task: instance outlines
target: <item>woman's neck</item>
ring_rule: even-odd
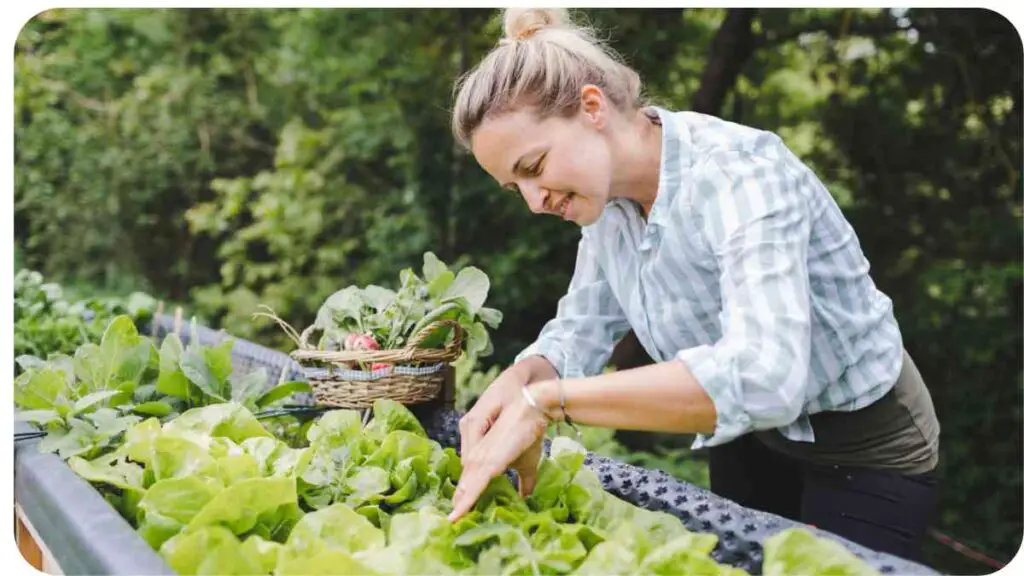
[[[660,124],[640,110],[632,121],[626,124],[614,144],[613,156],[616,160],[613,175],[612,196],[625,198],[640,204],[645,218],[649,215],[657,195],[660,178],[662,136]]]

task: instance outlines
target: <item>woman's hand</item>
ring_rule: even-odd
[[[459,422],[461,440],[460,453],[463,457],[473,451],[491,427],[498,419],[503,410],[512,403],[522,399],[522,388],[539,379],[546,379],[556,375],[554,369],[546,359],[536,356],[528,358],[504,371],[487,389],[476,402],[473,407]]]
[[[448,518],[454,522],[470,511],[492,479],[501,474],[510,467],[517,471],[520,481],[520,494],[525,497],[531,493],[536,482],[536,476],[543,448],[543,435],[550,421],[544,413],[528,404],[520,386],[516,391],[517,398],[505,398],[506,402],[496,420],[470,450],[462,453],[463,468],[453,500],[453,511]]]

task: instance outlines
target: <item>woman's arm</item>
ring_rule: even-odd
[[[522,388],[530,383],[557,378],[575,377],[598,373],[606,362],[613,344],[629,329],[626,317],[615,297],[601,267],[592,239],[584,235],[579,241],[575,270],[567,292],[559,301],[556,317],[546,323],[537,340],[518,355],[515,362],[495,380],[460,422],[461,454],[471,453],[511,401],[521,399]]]
[[[580,379],[559,380],[545,380],[529,386],[529,391],[535,398],[540,408],[554,420],[562,420],[561,395],[564,389],[567,415],[574,421],[588,425],[628,430],[711,434],[715,429],[716,411],[712,400],[682,361],[670,361],[652,365]]]

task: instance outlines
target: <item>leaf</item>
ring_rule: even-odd
[[[215,388],[219,396],[226,398],[230,397],[229,379],[233,371],[232,352],[234,342],[233,338],[227,338],[214,346],[200,348],[213,379],[211,386]]]
[[[222,403],[190,409],[167,424],[167,431],[181,430],[227,438],[237,443],[253,437],[269,437],[273,436],[260,423],[251,412],[244,407],[236,403]]]
[[[433,252],[428,251],[423,254],[423,278],[429,283],[433,281],[448,270],[447,266],[437,258]]]
[[[128,399],[140,382],[151,363],[151,356],[157,354],[151,341],[144,339],[140,336],[140,342],[125,350],[121,351],[116,360],[116,367],[113,371],[116,382],[121,386],[130,383],[125,389],[128,394]]]
[[[379,447],[365,460],[364,465],[371,466],[378,466],[390,471],[402,461],[415,456],[420,456],[426,461],[430,458],[434,445],[430,440],[417,434],[402,430],[390,432]]]
[[[514,526],[503,524],[484,524],[473,528],[465,532],[455,539],[454,545],[464,547],[480,545],[492,539],[500,540],[504,536],[518,536],[518,529]]]
[[[555,507],[565,489],[572,480],[573,473],[566,469],[559,463],[552,459],[544,459],[538,469],[536,484],[532,493],[527,498],[527,502],[534,511],[546,510]]]
[[[789,574],[802,574],[873,575],[878,573],[846,548],[837,542],[823,537],[816,537],[804,528],[790,528],[776,533],[766,539],[764,547],[763,575],[768,576],[781,576]]]
[[[98,351],[99,356],[90,360],[94,363],[90,372],[95,377],[90,383],[93,390],[105,390],[112,386],[115,379],[118,383],[129,382],[136,386],[148,366],[152,344],[149,340],[139,334],[132,318],[126,315],[119,315],[112,320],[104,332]]]
[[[385,534],[366,518],[345,505],[338,503],[321,510],[307,514],[298,522],[292,531],[285,546],[286,552],[290,555],[314,553],[325,548],[335,551],[353,554],[365,551],[385,548]]]
[[[76,401],[73,407],[73,413],[77,414],[86,412],[108,399],[121,394],[120,390],[108,390],[90,393]]]
[[[89,343],[81,346],[75,351],[74,359],[75,375],[89,390],[101,390],[106,388],[107,383],[111,377],[111,369],[103,354],[102,349],[96,344]]]
[[[485,307],[481,307],[478,312],[479,317],[481,322],[493,329],[497,329],[502,321],[503,319],[503,314],[497,309]]]
[[[363,303],[361,292],[357,287],[350,286],[336,292],[327,299],[318,311],[315,323],[317,327],[324,330],[337,326],[346,327],[349,319],[357,321],[361,318]]]
[[[283,545],[277,542],[267,540],[257,535],[251,535],[242,542],[241,551],[243,556],[254,561],[260,568],[258,573],[265,574],[272,574],[278,562],[278,556]]]
[[[145,493],[138,505],[140,513],[140,531],[149,535],[148,541],[154,549],[159,549],[162,544],[186,525],[219,493],[225,490],[220,484],[209,479],[192,476],[164,479],[153,484]],[[155,529],[146,530],[147,524],[156,524]],[[154,518],[153,522],[148,522],[148,518]]]
[[[429,297],[434,300],[439,300],[450,288],[454,282],[456,277],[454,273],[449,270],[445,270],[428,282],[427,291]]]
[[[391,486],[388,472],[381,468],[370,466],[362,466],[357,470],[355,474],[345,480],[345,486],[350,492],[353,499],[360,502],[365,502],[374,496],[383,494],[390,490]]]
[[[427,434],[419,421],[407,407],[398,402],[388,399],[379,399],[374,401],[373,408],[374,417],[368,427],[369,432],[378,432],[382,438],[393,432],[401,430],[426,438]]]
[[[174,409],[171,405],[166,402],[160,401],[151,401],[135,405],[131,408],[133,413],[161,418],[162,418],[172,413]]]
[[[718,537],[714,534],[686,533],[656,548],[645,555],[641,568],[642,572],[646,573],[670,575],[682,570],[688,573],[712,574],[717,572],[719,568],[717,564],[709,555],[718,543]]]
[[[484,325],[479,322],[474,322],[467,328],[467,336],[466,351],[470,354],[478,356],[486,356],[488,351],[491,349],[489,335]]]
[[[157,306],[157,300],[150,295],[140,292],[134,292],[129,295],[126,305],[127,311],[133,318],[141,320],[150,318]]]
[[[301,576],[346,574],[361,575],[371,575],[376,573],[350,554],[330,549],[320,549],[315,555],[292,555],[286,548],[279,553],[279,557],[276,574],[280,576],[293,575]]]
[[[183,346],[177,334],[171,333],[166,336],[160,348],[159,374],[157,384],[157,389],[160,393],[186,400],[190,400],[190,382],[180,365],[183,353]]]
[[[592,549],[585,560],[578,568],[576,573],[583,575],[591,574],[599,576],[609,574],[632,573],[636,564],[636,556],[629,548],[618,542],[612,541],[606,541],[599,544]]]
[[[39,443],[40,451],[46,453],[57,453],[61,458],[66,459],[84,454],[92,447],[90,430],[79,425],[68,429],[59,429],[50,431]]]
[[[216,460],[211,453],[209,442],[202,442],[202,437],[192,438],[176,435],[172,433],[163,433],[155,436],[143,444],[130,448],[129,452],[134,460],[143,461],[152,473],[155,480],[185,477],[214,469]]]
[[[243,376],[235,376],[231,378],[231,389],[230,400],[246,406],[257,407],[256,400],[264,391],[267,385],[268,378],[266,368],[262,367]]]
[[[263,573],[261,559],[248,554],[248,550],[231,531],[221,526],[206,526],[201,529],[186,533],[179,534],[166,541],[160,549],[160,555],[174,571],[180,574],[215,575],[249,575]]]
[[[208,364],[203,349],[196,347],[190,347],[182,353],[180,364],[181,369],[190,382],[210,398],[225,403],[228,399],[220,394],[219,384]]]
[[[78,394],[75,371],[74,360],[72,357],[65,354],[58,353],[49,355],[45,366],[64,375],[66,385],[71,392],[72,397]]]
[[[140,465],[119,459],[110,462],[110,457],[102,458],[91,461],[77,457],[73,457],[68,460],[69,467],[77,474],[83,478],[95,484],[106,484],[124,490],[137,492],[141,498],[144,491],[143,486],[143,469]]]
[[[63,374],[47,368],[40,370],[31,370],[23,373],[15,379],[14,398],[16,405],[24,409],[45,410],[55,410],[65,418],[71,410],[66,382]]]
[[[45,367],[46,363],[42,359],[35,356],[26,354],[18,356],[15,360],[18,365],[23,371],[27,371],[30,369],[40,369]]]
[[[465,298],[468,304],[468,312],[474,317],[486,300],[490,286],[488,276],[478,268],[472,266],[468,266],[460,270],[453,283],[442,296],[442,302],[458,298]]]
[[[279,401],[301,393],[312,393],[312,388],[308,382],[300,381],[293,381],[278,385],[259,396],[255,403],[258,408],[263,409]]]
[[[228,528],[236,535],[244,534],[255,526],[261,514],[271,512],[280,507],[295,503],[297,499],[295,477],[282,477],[280,478],[248,478],[239,481],[220,492],[189,522],[186,530],[193,531],[208,525],[222,525]]]
[[[396,299],[396,293],[392,290],[375,285],[368,285],[362,292],[364,300],[378,312],[386,309],[394,303]]]
[[[61,423],[63,420],[56,410],[19,410],[15,412],[15,422],[28,422],[44,427],[53,422]]]
[[[410,333],[412,335],[418,334],[433,322],[443,319],[455,319],[463,309],[464,300],[460,300],[455,302],[448,302],[432,310],[416,322]],[[420,347],[425,348],[432,348],[439,347],[443,344],[450,329],[445,328],[437,329],[426,338],[424,340]]]
[[[135,389],[134,400],[136,402],[146,402],[160,399],[164,396],[158,391],[155,383],[150,383],[139,386]]]
[[[311,427],[307,435],[309,442],[316,442],[324,438],[335,437],[339,443],[343,444],[358,437],[362,427],[360,413],[354,410],[341,409],[343,410],[333,410],[326,413]]]

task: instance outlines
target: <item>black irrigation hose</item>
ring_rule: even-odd
[[[332,409],[328,407],[318,406],[294,405],[286,405],[281,407],[269,409],[255,414],[256,419],[263,419],[289,415],[299,417],[314,417]]]
[[[45,432],[38,431],[36,432],[31,432],[15,433],[14,438],[15,442],[19,441],[35,439],[44,437],[48,434]]]

